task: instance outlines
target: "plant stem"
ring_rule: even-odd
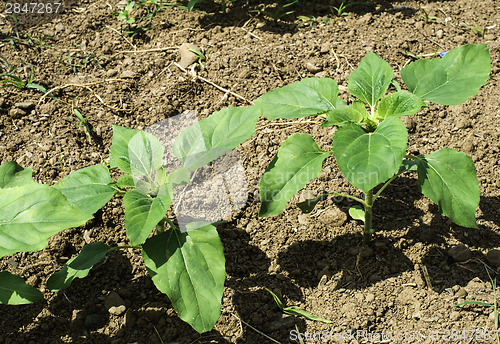
[[[337,196],[350,198],[364,205],[366,205],[364,200],[361,199],[357,197],[350,195],[341,193],[334,191],[332,191],[328,194],[333,194]]]
[[[374,230],[372,227],[372,208],[374,201],[373,193],[373,189],[368,191],[365,195],[364,208],[365,212],[364,231],[363,241],[363,245],[367,245],[370,242],[371,236],[374,232]]]
[[[164,217],[163,221],[164,220],[167,224],[168,223],[171,229],[178,229],[178,225],[177,227],[168,217]]]

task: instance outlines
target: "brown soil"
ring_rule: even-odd
[[[107,160],[114,124],[140,129],[187,110],[195,110],[203,117],[225,106],[247,103],[181,71],[173,63],[179,61],[178,47],[185,42],[197,43],[209,56],[197,74],[251,101],[267,91],[313,75],[305,66],[309,62],[318,68],[316,76],[331,77],[341,85],[341,97],[346,98],[347,78],[367,51],[374,51],[398,71],[411,60],[400,49],[419,54],[441,52],[466,43],[487,43],[492,59],[492,73],[487,85],[466,104],[452,107],[432,106],[407,121],[410,132],[409,154],[425,154],[443,147],[459,149],[473,156],[481,188],[481,199],[477,214],[479,230],[458,227],[439,214],[437,206],[419,194],[415,175],[397,179],[384,193],[385,197],[376,204],[374,222],[378,231],[372,247],[360,247],[361,224],[348,217],[349,200],[335,199],[323,202],[309,215],[302,215],[292,201],[281,216],[258,218],[258,180],[282,141],[293,132],[310,132],[322,148],[329,148],[333,128],[320,128],[315,119],[277,122],[259,121],[254,137],[239,147],[249,183],[249,202],[224,225],[217,226],[225,249],[227,276],[221,317],[213,330],[200,335],[177,317],[166,296],[157,291],[147,274],[138,250],[112,252],[105,262],[95,267],[87,278],[75,281],[65,292],[46,292],[44,301],[24,306],[0,306],[0,343],[272,343],[263,333],[284,344],[293,340],[293,331],[339,335],[364,330],[373,337],[345,338],[350,343],[377,343],[376,333],[394,336],[389,342],[492,342],[491,308],[478,306],[451,307],[465,300],[494,302],[493,289],[484,264],[490,267],[491,278],[498,278],[499,268],[484,255],[500,244],[500,129],[499,84],[500,3],[494,0],[420,1],[375,2],[369,6],[350,7],[351,14],[322,23],[328,14],[319,1],[300,1],[306,5],[293,7],[295,13],[276,23],[248,10],[275,6],[253,1],[238,1],[222,15],[219,5],[207,0],[191,12],[169,7],[153,18],[153,29],[133,39],[119,35],[120,23],[113,14],[117,1],[75,0],[72,8],[59,16],[19,31],[20,37],[45,37],[44,47],[6,38],[15,36],[5,18],[0,17],[0,58],[15,66],[25,80],[33,67],[35,82],[49,89],[70,84],[53,92],[59,103],[47,97],[39,104],[40,91],[4,88],[0,92],[0,163],[13,160],[33,168],[38,181],[51,184],[76,169]],[[102,241],[112,245],[127,244],[120,198],[114,198],[85,226],[65,231],[51,238],[45,251],[21,254],[0,259],[0,269],[17,274],[42,291],[48,277],[89,242]],[[307,196],[326,189],[355,193],[337,171],[334,160],[328,160],[325,173],[305,187]],[[331,320],[331,325],[282,315],[264,288],[274,291],[288,305],[296,305],[313,314]],[[71,111],[71,101],[78,96],[78,107],[93,128],[92,142],[88,142]],[[115,290],[125,301],[127,312],[119,316],[108,314],[103,301]],[[449,248],[461,243],[471,250],[472,258],[459,263],[448,255]],[[299,16],[315,16],[318,22],[299,27]],[[464,25],[490,27],[482,36]],[[34,102],[34,109],[19,110],[19,102]],[[421,7],[434,19],[424,23]],[[73,67],[64,63],[73,52]],[[305,342],[335,342],[319,338]]]

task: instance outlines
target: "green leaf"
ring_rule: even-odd
[[[30,168],[24,168],[19,165],[14,161],[10,161],[0,165],[0,188],[9,188],[29,184],[33,184],[34,182],[32,178],[33,170]]]
[[[194,7],[195,5],[204,1],[205,0],[190,0],[187,6],[187,8],[190,12]]]
[[[136,186],[134,181],[134,177],[126,174],[119,177],[119,178],[116,182],[116,186],[120,188],[133,188]]]
[[[164,147],[155,136],[149,133],[141,131],[140,133],[132,137],[129,143],[129,157],[131,172],[132,175],[137,176],[149,176],[163,166]]]
[[[338,87],[336,83],[333,79],[323,78],[307,78],[283,87],[274,89],[266,93],[253,102],[262,109],[261,110],[268,120],[273,120],[279,118],[286,118],[291,119],[321,114],[336,108],[336,104],[338,92]]]
[[[199,168],[232,150],[252,136],[255,131],[255,126],[260,115],[257,107],[253,106],[249,107],[233,107],[225,108],[192,125],[182,132],[175,141],[172,148],[173,154],[181,160],[186,168],[192,171]]]
[[[99,164],[76,170],[52,186],[61,192],[68,200],[72,205],[89,214],[93,214],[102,207],[112,198],[115,193],[115,189],[111,186],[112,182],[108,169],[105,165]]]
[[[129,143],[132,138],[140,132],[134,129],[113,125],[113,131],[112,144],[109,151],[110,155],[110,167],[113,168],[119,167],[124,173],[131,173],[130,161],[129,156]]]
[[[320,317],[315,316],[303,310],[296,306],[288,306],[290,307],[286,307],[283,309],[283,313],[290,315],[303,317],[308,320],[315,321],[319,321],[325,323],[331,323],[331,321]]]
[[[365,103],[366,103],[372,107],[374,107],[377,102],[386,92],[393,78],[393,73],[389,64],[373,52],[369,52],[361,61],[359,65],[356,69],[350,76],[348,82],[348,88],[350,93]]]
[[[467,302],[460,303],[453,306],[454,307],[468,305],[478,305],[490,307],[494,307],[494,305],[485,302],[475,301],[465,301]]]
[[[37,183],[6,189],[0,189],[0,257],[23,251],[37,251],[42,249],[46,246],[48,238],[62,230],[73,227],[77,227],[88,221],[91,216],[70,204],[61,192],[48,186]]]
[[[180,185],[184,185],[191,184],[191,175],[188,169],[182,167],[168,174],[167,179],[167,184],[168,184],[173,188],[174,188]]]
[[[84,246],[79,254],[67,261],[63,268],[59,271],[53,274],[47,281],[47,288],[52,291],[59,291],[68,288],[75,278],[82,278],[86,277],[94,265],[103,262],[107,253],[113,249],[111,247],[101,242],[96,242]]]
[[[347,123],[341,126],[335,134],[333,140],[333,148],[335,157],[341,171],[351,184],[366,193],[373,188],[393,176],[399,169],[401,165],[407,145],[407,129],[398,117],[389,117],[381,122],[375,131],[371,133],[366,133],[359,125],[352,123]]]
[[[351,122],[355,122],[359,123],[363,121],[364,118],[367,118],[368,114],[362,102],[356,101],[349,107],[341,107],[327,112],[325,122],[320,126],[325,127],[334,125],[339,126],[344,123]],[[361,108],[358,104],[362,104]]]
[[[473,161],[467,154],[450,149],[442,149],[423,157],[419,157],[418,164],[418,178],[422,193],[438,205],[440,212],[451,219],[455,223],[464,227],[477,228],[475,216],[475,212],[480,200],[480,191],[475,168]]]
[[[164,233],[149,238],[143,246],[143,258],[147,269],[156,287],[168,296],[180,318],[188,323],[197,331],[201,333],[212,329],[220,315],[225,276],[225,260],[222,245],[215,227],[208,224],[189,223],[187,232],[183,233],[177,230],[170,230]]]
[[[260,195],[261,205],[259,216],[269,216],[281,213],[290,199],[312,179],[319,176],[324,159],[331,154],[321,150],[310,135],[302,133],[297,133],[287,138],[282,144],[277,154],[262,176],[260,183]]]
[[[457,47],[448,52],[443,58],[425,59],[414,61],[401,70],[401,76],[410,91],[423,99],[444,105],[455,105],[460,104],[478,93],[480,87],[486,84],[491,70],[491,63],[489,53],[485,44],[475,45],[471,44]]]
[[[43,294],[38,290],[31,286],[26,284],[24,280],[20,277],[9,273],[5,271],[0,271],[0,304],[17,305],[25,304],[29,304],[37,301],[43,298]]]
[[[282,302],[276,294],[271,291],[271,290],[266,288],[266,290],[270,293],[278,307],[282,312],[284,308],[284,306]]]
[[[162,191],[158,196],[153,198],[134,189],[127,192],[123,198],[123,202],[125,210],[125,219],[124,224],[126,229],[126,233],[132,245],[140,245],[145,241],[154,228],[166,214],[171,202],[171,197],[166,186],[163,186]]]
[[[390,116],[395,116],[399,117],[412,115],[419,111],[425,104],[419,97],[413,94],[406,91],[400,91],[391,94],[383,98],[380,102],[378,108],[378,119],[382,120]]]
[[[313,210],[317,203],[324,200],[328,198],[329,194],[322,194],[312,199],[308,199],[302,202],[297,203],[297,205],[301,210],[304,213],[309,213]]]
[[[365,221],[365,213],[361,205],[355,205],[349,208],[349,214],[353,219],[358,220]]]

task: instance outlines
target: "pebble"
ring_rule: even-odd
[[[459,320],[461,316],[460,312],[456,311],[452,311],[450,314],[450,319],[451,321],[455,321]]]
[[[132,71],[127,69],[128,70],[124,70],[121,75],[122,78],[135,78],[137,75],[138,74]]]
[[[452,257],[455,262],[464,262],[468,260],[472,257],[472,252],[463,244],[459,244],[452,247],[448,250],[448,255]]]
[[[500,249],[491,249],[486,255],[486,258],[490,264],[497,266],[500,266]]]
[[[314,74],[318,73],[318,72],[322,71],[322,67],[318,66],[313,63],[309,61],[309,62],[306,63],[306,69],[310,72]]]
[[[36,105],[32,102],[28,102],[30,101],[26,102],[21,102],[15,103],[15,106],[18,108],[25,110],[30,110],[34,108],[35,106]]]
[[[301,214],[298,216],[298,220],[299,224],[308,224],[309,222],[309,215],[307,214]]]
[[[111,314],[116,315],[120,315],[124,313],[126,309],[125,303],[118,293],[114,292],[111,292],[106,298],[104,302],[105,307],[108,311]]]
[[[9,114],[12,118],[17,119],[22,117],[28,114],[27,113],[27,112],[21,109],[17,108],[13,108],[9,110]]]
[[[375,299],[375,295],[372,293],[370,293],[366,295],[366,302],[373,302]]]
[[[465,298],[467,295],[467,291],[463,288],[460,287],[456,293],[455,296],[458,298]]]
[[[443,30],[440,29],[436,31],[436,36],[437,38],[442,39],[444,34]]]
[[[179,64],[181,67],[186,68],[197,61],[198,60],[198,56],[193,52],[190,49],[201,51],[199,47],[197,45],[189,43],[184,43],[180,46],[179,51],[181,58]]]
[[[347,217],[346,213],[340,210],[339,208],[335,207],[330,207],[320,214],[319,219],[324,223],[328,225],[336,227],[337,226],[341,226],[347,221]]]

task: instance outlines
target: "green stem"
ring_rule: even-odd
[[[373,203],[375,200],[383,191],[394,179],[400,175],[401,174],[396,174],[388,180],[378,191],[374,196],[373,199]]]
[[[170,228],[174,229],[178,229],[178,225],[177,227],[168,217],[164,217],[164,219],[163,220],[169,224]]]
[[[357,197],[350,195],[341,193],[334,191],[333,191],[328,194],[332,194],[337,196],[346,197],[354,200],[364,205],[366,205],[365,201]]]
[[[363,245],[367,245],[370,241],[372,235],[375,231],[372,227],[372,209],[374,201],[373,189],[370,189],[365,195],[364,208],[365,212],[364,231],[363,241]]]

